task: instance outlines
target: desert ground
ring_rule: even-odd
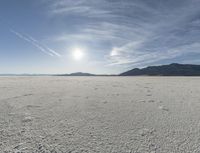
[[[3,153],[200,153],[200,77],[55,77],[0,77],[0,152]]]

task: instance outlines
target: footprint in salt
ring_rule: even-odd
[[[105,104],[106,104],[109,102],[107,101],[102,102]]]
[[[138,133],[142,136],[148,135],[152,135],[155,131],[155,129],[151,129],[143,128],[144,129],[140,129]]]
[[[147,102],[153,103],[156,101],[154,100],[150,100]]]
[[[32,96],[34,94],[25,94],[23,95],[24,97],[28,96]]]
[[[164,111],[167,111],[168,113],[169,109],[164,106],[159,106],[158,108]]]
[[[30,116],[26,116],[23,120],[22,118],[22,122],[26,123],[27,122],[31,122],[33,119],[34,118]]]
[[[35,108],[39,108],[41,106],[37,105],[28,105],[26,106],[28,109]]]
[[[143,100],[138,101],[141,103],[145,103],[147,101]]]

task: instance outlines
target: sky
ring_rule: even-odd
[[[117,74],[136,67],[145,67],[151,65],[157,65],[173,63],[177,63],[200,64],[200,0],[36,0],[0,0],[0,73],[26,73],[59,74],[77,72],[88,72],[98,74]]]

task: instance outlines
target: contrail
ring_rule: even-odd
[[[59,53],[52,49],[43,44],[42,44],[34,38],[28,35],[26,36],[30,37],[28,38],[37,44],[44,48],[49,52],[53,54],[58,57],[62,57],[61,56]]]
[[[42,52],[50,56],[54,56],[61,57],[61,55],[52,49],[48,47],[43,45],[40,43],[35,39],[30,36],[26,36],[12,29],[10,29],[10,33],[11,32],[17,36],[19,38],[24,40],[28,42],[37,48]]]
[[[45,46],[48,51],[59,57],[61,57],[61,55],[54,50],[50,48],[49,48],[46,46]]]

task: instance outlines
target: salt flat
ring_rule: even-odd
[[[190,152],[195,153],[200,152],[200,77],[0,77],[0,152],[5,153],[19,152],[22,153],[144,153],[148,152],[153,153],[188,153]]]

